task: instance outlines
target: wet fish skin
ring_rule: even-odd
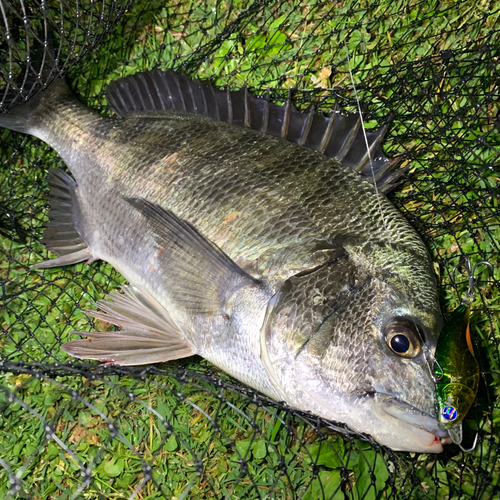
[[[283,399],[291,405],[346,424],[395,449],[440,452],[446,433],[437,428],[434,405],[435,388],[426,354],[434,351],[441,324],[435,281],[428,253],[419,237],[387,199],[336,160],[284,140],[198,116],[163,111],[110,120],[79,104],[62,81],[57,81],[35,102],[23,110],[0,117],[0,125],[37,136],[53,147],[66,162],[75,180],[72,223],[89,249],[85,258],[100,258],[112,264],[135,288],[129,293],[167,317],[171,344],[179,337],[179,351],[200,354],[235,377],[275,399]],[[421,332],[426,349],[416,358],[402,358],[390,350],[383,337],[384,327],[396,317],[411,318]],[[165,224],[183,229],[170,240],[162,237]],[[208,257],[211,244],[223,251]],[[426,431],[409,424],[415,419]],[[183,245],[186,240],[195,241],[195,246]],[[146,206],[132,200],[147,200]],[[124,299],[114,296],[115,305]],[[70,253],[63,263],[71,263]],[[175,359],[166,352],[165,359]]]

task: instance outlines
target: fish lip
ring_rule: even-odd
[[[450,443],[451,441],[448,431],[439,427],[436,417],[410,404],[398,397],[387,394],[379,393],[374,393],[374,397],[381,403],[381,409],[390,416],[402,421],[407,424],[415,428],[433,435],[440,440],[444,444]]]
[[[423,453],[441,453],[444,445],[452,442],[448,432],[439,428],[437,419],[429,413],[425,412],[403,400],[398,396],[373,391],[367,391],[362,395],[370,402],[371,410],[378,419],[385,422],[379,431],[370,433],[380,442],[395,451]]]

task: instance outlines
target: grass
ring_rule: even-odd
[[[9,440],[4,449],[10,460],[11,467],[29,471],[30,480],[41,481],[40,498],[48,498],[64,489],[74,491],[79,487],[81,470],[92,469],[93,483],[88,492],[97,495],[100,490],[109,498],[124,498],[124,491],[140,487],[147,473],[151,473],[150,495],[144,498],[163,498],[157,494],[180,496],[187,487],[192,498],[217,498],[233,494],[240,498],[253,498],[257,489],[292,498],[294,492],[305,494],[303,498],[316,499],[322,490],[332,493],[340,487],[341,471],[353,475],[347,481],[356,499],[371,487],[369,469],[376,471],[376,488],[383,487],[389,474],[384,458],[367,444],[356,440],[347,450],[341,437],[320,441],[310,426],[304,423],[297,428],[287,412],[265,408],[259,404],[236,398],[224,388],[216,395],[195,380],[189,384],[179,382],[173,373],[165,386],[165,377],[121,378],[115,375],[105,379],[98,376],[94,383],[84,380],[72,380],[72,385],[63,387],[55,380],[18,376],[14,382],[25,396],[12,403],[2,416],[2,424],[17,425],[19,436],[29,430],[32,437],[28,442]],[[202,462],[207,472],[206,476],[195,485],[186,480],[187,475],[197,476],[197,466]],[[48,430],[39,417],[44,418],[59,441],[50,440],[42,446],[37,446]],[[330,470],[321,470],[316,479],[302,473],[314,464]],[[34,463],[23,463],[22,456],[40,456]],[[242,460],[246,463],[248,477],[241,478]],[[189,403],[179,404],[179,391]],[[14,415],[23,417],[21,422],[12,420]],[[71,396],[70,391],[77,389],[78,396]]]
[[[72,330],[91,330],[95,324],[81,311],[124,282],[110,266],[100,263],[37,272],[29,266],[47,257],[40,239],[45,218],[46,169],[58,161],[53,153],[39,142],[2,132],[1,206],[10,206],[29,235],[28,246],[0,236],[3,305],[0,309],[0,345],[6,369],[0,391],[0,497],[67,498],[193,498],[350,498],[372,500],[383,498],[464,498],[481,491],[483,498],[494,498],[498,475],[498,404],[499,275],[498,171],[488,166],[498,163],[499,134],[490,128],[499,104],[491,97],[497,65],[494,51],[472,52],[484,42],[497,42],[499,13],[487,2],[363,2],[313,3],[187,2],[166,6],[164,1],[136,2],[103,46],[69,71],[75,91],[90,105],[107,113],[103,92],[110,80],[146,69],[176,67],[190,75],[211,79],[215,85],[238,88],[245,84],[262,95],[269,85],[273,101],[282,103],[288,87],[298,89],[293,98],[300,108],[315,99],[320,110],[328,111],[336,100],[347,110],[356,111],[355,83],[367,126],[376,127],[391,111],[395,116],[384,148],[392,154],[404,153],[411,162],[408,180],[391,198],[425,237],[441,277],[443,310],[452,310],[467,287],[464,276],[452,287],[450,272],[462,253],[470,253],[474,262],[487,258],[495,267],[495,278],[480,272],[472,324],[485,351],[483,370],[487,377],[479,401],[467,422],[467,439],[479,428],[485,437],[467,458],[450,449],[441,457],[393,455],[358,439],[342,437],[239,388],[212,378],[206,362],[196,360],[131,372],[59,365],[69,360],[58,348]],[[68,39],[76,32],[71,22],[65,26]]]

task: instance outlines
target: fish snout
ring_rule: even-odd
[[[448,431],[440,428],[436,416],[428,413],[417,408],[396,397],[385,394],[376,393],[373,397],[374,413],[387,422],[387,428],[390,430],[384,444],[390,441],[395,443],[388,445],[393,449],[397,451],[406,451],[424,453],[442,453],[444,444],[452,443]],[[393,435],[394,439],[389,435]]]

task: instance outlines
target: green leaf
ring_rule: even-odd
[[[87,428],[92,418],[92,416],[90,412],[86,411],[80,411],[78,415],[78,423],[83,426]]]
[[[304,495],[302,500],[316,500],[321,498],[325,498],[329,500],[344,500],[344,495],[340,488],[341,482],[341,477],[340,470],[336,469],[331,471],[323,471],[319,473],[318,477],[313,481]]]
[[[373,450],[366,450],[358,454],[358,462],[353,468],[356,489],[359,498],[366,500],[376,500],[377,493],[384,489],[385,483],[389,476],[389,472],[386,465],[380,456]],[[375,485],[372,484],[372,474],[375,480]]]
[[[171,416],[171,412],[169,404],[165,401],[161,400],[157,402],[157,405],[156,409],[159,414],[166,420],[167,420],[172,417]],[[161,433],[165,433],[166,429],[160,418],[158,418],[157,421],[157,425]]]
[[[109,477],[116,477],[120,475],[123,471],[124,467],[124,460],[120,458],[117,462],[111,461],[107,461],[103,463],[102,470],[105,475]]]
[[[378,456],[374,465],[374,473],[376,480],[376,488],[378,492],[383,489],[390,474],[386,463],[382,460],[381,456]]]
[[[266,44],[267,40],[267,38],[263,35],[257,35],[252,38],[250,42],[247,46],[247,51],[249,52],[258,51]]]
[[[56,457],[59,453],[59,449],[53,441],[49,441],[47,448],[47,459],[50,460]]]
[[[262,459],[266,457],[267,453],[267,448],[266,443],[265,441],[261,439],[262,440],[255,441],[252,446],[252,450],[253,456],[256,459]]]
[[[174,435],[172,435],[167,441],[165,445],[165,447],[166,451],[173,452],[177,450],[178,448],[178,444],[176,439]]]
[[[237,450],[242,457],[246,457],[253,440],[252,439],[251,437],[247,438],[239,441],[235,443],[236,447]]]
[[[323,465],[330,468],[338,468],[344,465],[339,451],[338,440],[328,442],[321,442],[310,449],[310,457],[305,458],[309,463],[314,462],[318,465]]]
[[[119,477],[116,481],[116,486],[125,490],[127,490],[129,486],[133,484],[136,479],[136,477],[134,474],[126,473]]]
[[[287,20],[287,16],[285,15],[279,17],[275,20],[269,25],[269,30],[277,29]]]

